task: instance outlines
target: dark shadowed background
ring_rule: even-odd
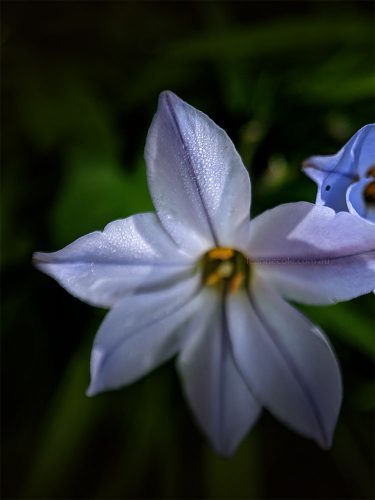
[[[16,2],[2,2],[2,43],[3,163],[2,182],[2,497],[17,498],[374,498],[374,333],[373,298],[368,296],[330,307],[300,307],[326,331],[337,352],[342,367],[345,391],[343,406],[332,449],[327,452],[285,428],[266,412],[230,460],[215,455],[198,429],[182,396],[172,361],[131,386],[90,399],[84,395],[89,381],[90,348],[99,324],[106,312],[81,303],[31,266],[31,253],[36,250],[53,251],[114,219],[153,209],[146,186],[143,146],[160,90],[169,89],[211,116],[231,136],[252,176],[254,214],[286,201],[315,200],[315,185],[299,171],[303,159],[312,154],[334,154],[359,127],[374,120],[374,58],[373,3],[369,2],[83,2]]]

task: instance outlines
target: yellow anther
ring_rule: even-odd
[[[238,290],[240,286],[241,286],[245,279],[245,274],[241,271],[239,271],[232,279],[230,282],[230,292],[233,294],[235,294]]]
[[[221,281],[222,277],[221,279],[220,273],[216,271],[212,273],[206,278],[206,285],[211,286],[215,285],[216,284]]]
[[[230,248],[221,247],[217,247],[208,252],[208,256],[210,260],[221,260],[225,261],[230,259],[232,258],[234,254],[234,250]]]

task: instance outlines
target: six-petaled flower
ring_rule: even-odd
[[[324,448],[330,445],[341,403],[342,391],[339,367],[331,347],[321,330],[286,302],[285,298],[308,304],[328,304],[352,298],[373,290],[375,278],[375,227],[349,213],[336,213],[329,208],[304,202],[281,205],[250,220],[250,180],[239,156],[226,133],[204,114],[184,102],[170,92],[163,92],[148,135],[145,152],[149,186],[157,214],[141,214],[113,222],[101,232],[95,232],[81,238],[56,253],[35,253],[35,262],[39,269],[52,276],[73,295],[93,305],[111,308],[99,330],[92,349],[90,395],[131,383],[161,363],[177,355],[177,364],[186,396],[199,424],[219,453],[231,454],[257,419],[263,407],[296,431],[315,440]]]

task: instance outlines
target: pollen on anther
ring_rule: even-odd
[[[218,247],[209,251],[208,254],[209,259],[214,260],[228,260],[232,258],[234,254],[234,250],[232,248]]]
[[[211,286],[215,285],[221,281],[221,277],[219,273],[220,272],[214,271],[216,272],[212,272],[206,279],[205,283],[207,286]]]
[[[220,290],[224,289],[231,293],[235,294],[239,289],[250,278],[250,267],[249,258],[238,251],[231,248],[222,247],[218,247],[212,249],[205,254],[202,260],[203,266],[203,271],[202,276],[204,285],[209,286],[213,286],[220,285]]]
[[[245,279],[245,274],[241,271],[239,271],[232,279],[230,283],[230,291],[232,294],[236,294],[240,286],[241,286]]]

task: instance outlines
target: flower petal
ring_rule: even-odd
[[[346,212],[336,213],[327,207],[302,202],[282,205],[266,212],[251,221],[249,255],[255,274],[259,273],[277,288],[281,295],[301,303],[326,304],[350,299],[373,290],[375,285],[375,226],[358,217]]]
[[[308,437],[317,441],[319,445],[325,448],[330,446],[342,398],[342,387],[339,367],[334,354],[322,332],[302,315],[279,297],[261,279],[254,279],[249,293],[244,291],[228,299],[228,318],[235,359],[243,375],[259,401],[275,416],[293,429]]]
[[[181,342],[179,328],[195,311],[200,304],[196,297],[200,286],[200,277],[196,275],[191,278],[180,282],[164,290],[131,296],[119,302],[106,316],[96,336],[91,356],[91,383],[87,392],[90,396],[109,389],[113,389],[131,383],[174,355],[178,351]]]
[[[338,211],[347,210],[346,201],[346,191],[353,181],[359,177],[366,176],[371,166],[374,166],[375,161],[373,145],[375,142],[375,124],[370,124],[361,128],[344,146],[338,153],[330,156],[313,156],[304,161],[304,172],[318,184],[318,189],[316,202],[330,207]]]
[[[189,273],[192,266],[192,259],[183,254],[176,246],[161,225],[155,214],[140,214],[125,219],[116,221],[107,225],[103,232],[97,231],[82,237],[59,251],[52,253],[44,253],[38,252],[34,254],[34,264],[42,271],[54,278],[73,295],[93,305],[105,307],[110,307],[126,295],[133,292],[141,287],[154,287],[183,274]]]
[[[365,126],[358,131],[356,135],[358,134],[357,144],[355,152],[354,151],[355,160],[358,166],[358,175],[361,177],[365,177],[369,175],[369,171],[371,168],[375,168],[375,124],[370,124]]]
[[[240,158],[227,134],[207,116],[186,103],[171,92],[167,91],[160,94],[158,109],[149,131],[145,151],[145,156],[148,167],[149,188],[158,214],[163,224],[177,243],[183,247],[202,252],[213,246],[232,246],[238,242],[238,232],[246,231],[250,205],[250,180]]]
[[[371,222],[375,223],[375,204],[373,200],[366,202],[366,195],[365,197],[366,188],[369,189],[370,184],[372,188],[375,186],[375,182],[373,178],[362,178],[361,180],[351,185],[347,191],[346,196],[347,205],[350,212],[359,216]]]
[[[186,395],[200,425],[212,443],[217,452],[224,455],[232,454],[249,429],[255,422],[260,412],[260,406],[249,391],[242,377],[235,366],[229,341],[228,327],[221,296],[209,290],[201,293],[201,307],[186,327],[186,342],[178,359],[178,366],[183,382]]]
[[[342,155],[341,150],[337,155],[322,157],[312,157],[304,161],[304,172],[313,180],[317,183],[318,187],[316,201],[317,204],[325,205],[332,208],[337,211],[347,211],[346,198],[346,191],[353,181],[355,177],[349,174],[340,173],[333,171],[334,167],[338,162]]]

